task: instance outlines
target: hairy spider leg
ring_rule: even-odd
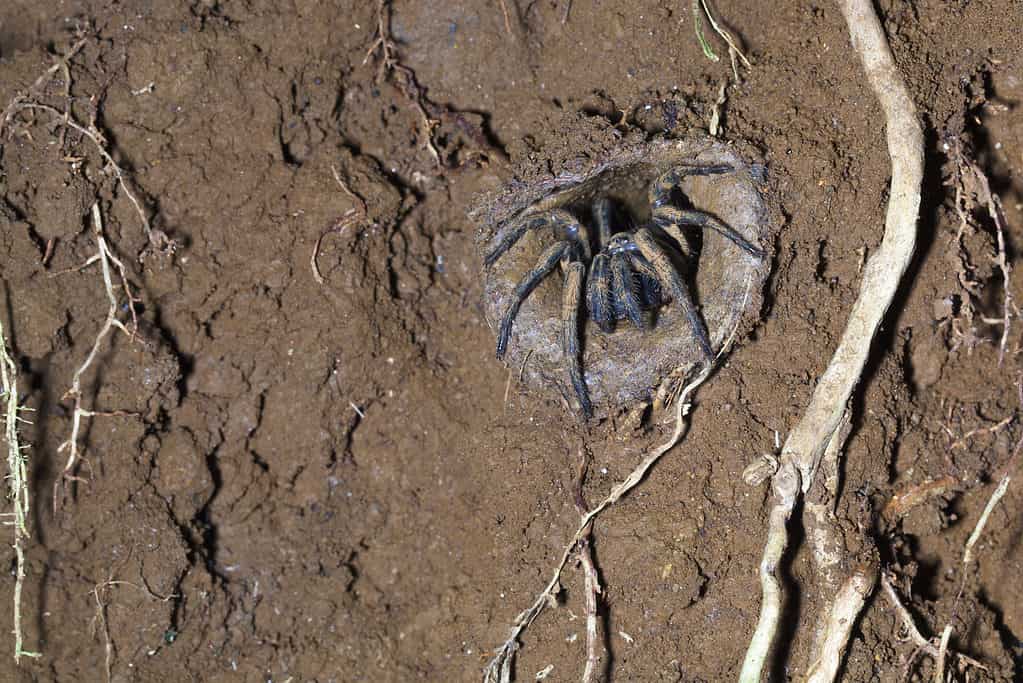
[[[566,240],[554,244],[547,248],[541,255],[533,269],[522,278],[515,288],[512,299],[501,321],[498,337],[496,352],[496,357],[501,360],[506,352],[513,322],[522,303],[536,287],[558,264],[562,257],[572,252],[572,244]]]
[[[612,235],[613,207],[612,202],[606,197],[602,197],[595,200],[592,205],[592,213],[594,221],[597,227],[597,242],[596,246],[598,250],[604,248],[609,244]]]
[[[614,325],[614,308],[611,296],[611,279],[609,271],[609,259],[605,253],[600,253],[592,260],[586,284],[587,306],[590,317],[604,333],[613,333]]]
[[[615,250],[610,257],[610,265],[612,277],[612,291],[616,307],[621,306],[626,315],[637,328],[643,329],[647,327],[647,323],[642,314],[640,302],[636,287],[634,275],[624,252]]]
[[[546,225],[550,222],[550,217],[546,214],[538,216],[524,219],[515,227],[507,232],[503,237],[484,259],[484,265],[488,267],[492,265],[528,231],[540,228]]]
[[[689,243],[686,239],[681,230],[679,225],[668,222],[654,223],[658,228],[675,242],[675,250],[682,255],[684,259],[689,260],[692,258],[692,251]]]
[[[567,211],[561,210],[554,210],[551,214],[553,218],[553,223],[556,228],[561,228],[564,234],[569,240],[574,242],[579,254],[584,262],[589,262],[592,256],[592,252],[589,232],[586,227]]]
[[[639,275],[641,285],[640,290],[644,304],[651,309],[667,301],[663,297],[663,291],[658,273],[644,256],[637,250],[628,252],[628,259],[633,268]]]
[[[644,227],[636,231],[633,236],[636,245],[655,270],[662,288],[669,292],[689,322],[701,350],[708,360],[713,359],[714,354],[711,346],[707,329],[694,304],[688,288],[669,257],[655,239],[648,229]]]
[[[588,261],[591,254],[588,231],[568,212],[561,209],[555,209],[536,216],[528,217],[521,219],[520,223],[506,233],[503,237],[484,259],[484,264],[487,268],[492,265],[509,249],[529,231],[549,226],[556,231],[560,227],[564,232],[564,236],[559,236],[559,239],[567,238],[577,243]]]
[[[562,343],[567,372],[578,399],[581,412],[586,419],[592,415],[592,408],[582,371],[579,337],[579,311],[585,268],[583,263],[575,261],[565,264],[565,274],[562,313],[563,330]]]
[[[681,243],[682,236],[677,226],[690,226],[711,229],[727,238],[746,252],[758,259],[762,259],[765,255],[762,250],[751,243],[740,233],[730,226],[710,214],[695,210],[685,210],[670,206],[658,206],[653,209],[653,221],[675,239]]]
[[[678,166],[667,171],[657,178],[648,191],[648,200],[651,207],[655,208],[671,203],[671,192],[681,181],[684,177],[693,175],[700,176],[728,173],[734,170],[732,166],[723,164],[704,166],[686,165]]]

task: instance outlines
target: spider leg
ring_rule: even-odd
[[[635,278],[632,270],[625,254],[620,252],[611,254],[610,264],[612,277],[613,296],[616,302],[624,308],[626,315],[637,328],[643,329],[648,326],[642,314],[639,297],[637,292]]]
[[[647,259],[655,270],[662,287],[669,292],[688,320],[703,354],[708,360],[713,359],[714,355],[706,326],[696,309],[686,284],[670,259],[661,246],[655,240],[648,228],[641,228],[634,234],[633,238],[642,255]]]
[[[511,331],[512,325],[522,303],[541,281],[545,277],[556,267],[564,254],[571,250],[571,243],[563,241],[553,244],[542,253],[535,267],[523,277],[514,290],[513,297],[502,319],[499,330],[496,352],[496,356],[499,360],[505,355]]]
[[[672,189],[679,184],[684,177],[693,175],[702,176],[728,173],[734,170],[730,165],[722,164],[720,165],[701,166],[689,165],[678,166],[667,171],[657,178],[648,191],[648,199],[651,206],[655,208],[670,203]]]
[[[665,221],[658,224],[655,217],[655,223],[663,233],[667,234],[675,243],[675,248],[684,258],[688,260],[692,258],[692,251],[691,246],[682,232],[679,225],[675,223]]]
[[[551,223],[556,227],[560,228],[564,232],[564,236],[576,246],[584,260],[588,262],[590,260],[592,253],[589,234],[588,230],[569,212],[561,209],[555,209],[550,213],[551,219]]]
[[[535,216],[523,218],[514,228],[510,229],[484,258],[484,264],[487,268],[492,265],[520,239],[529,231],[548,226],[554,229],[558,239],[571,241],[577,246],[588,261],[592,252],[588,232],[584,226],[570,213],[562,209],[555,209]]]
[[[670,203],[672,189],[679,184],[685,176],[702,176],[728,173],[734,170],[732,166],[724,164],[707,166],[685,165],[675,167],[667,171],[657,178],[651,186],[648,192],[648,199],[651,206],[655,208]]]
[[[562,313],[563,330],[562,343],[566,366],[570,380],[578,399],[581,412],[586,419],[592,415],[592,408],[582,371],[579,338],[579,313],[585,268],[583,263],[574,260],[565,267],[565,274]]]
[[[600,252],[592,261],[586,285],[587,305],[590,317],[604,333],[611,333],[614,328],[613,324],[614,308],[611,296],[611,278],[609,272],[608,256]]]
[[[660,278],[656,270],[644,256],[637,251],[628,253],[628,260],[635,271],[639,274],[640,284],[640,292],[642,300],[650,309],[664,303]]]
[[[593,202],[592,207],[592,212],[594,221],[597,227],[598,248],[603,248],[610,242],[612,234],[613,205],[609,199],[605,197],[601,197]]]
[[[652,213],[654,222],[677,241],[681,239],[681,233],[676,226],[691,226],[711,229],[732,241],[736,245],[754,257],[760,259],[764,257],[764,251],[750,243],[743,235],[730,226],[710,214],[695,210],[685,210],[670,206],[655,206]]]
[[[495,262],[510,248],[530,230],[537,229],[542,227],[551,223],[553,219],[550,214],[540,214],[542,215],[522,219],[514,228],[507,232],[489,253],[484,257],[484,264],[487,268]]]

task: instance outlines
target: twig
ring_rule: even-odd
[[[891,301],[914,250],[923,166],[923,138],[912,101],[895,64],[870,0],[839,0],[848,25],[852,44],[862,61],[868,79],[885,115],[886,135],[892,166],[890,197],[883,240],[864,266],[861,288],[835,354],[817,384],[808,408],[790,433],[781,453],[779,469],[772,481],[775,502],[770,513],[768,535],[759,573],[763,597],[760,617],[744,661],[740,679],[744,683],[758,683],[778,628],[782,588],[775,571],[788,541],[786,525],[798,498],[812,486],[823,452],[833,438],[866,361],[874,335]]]
[[[25,546],[30,537],[28,526],[30,499],[26,446],[20,445],[18,423],[21,419],[18,414],[23,408],[19,403],[19,394],[17,380],[17,366],[8,350],[3,326],[0,320],[0,386],[4,400],[4,435],[7,446],[7,457],[9,489],[13,512],[4,514],[12,518],[10,524],[13,528],[13,545],[16,565],[13,602],[14,659],[17,664],[22,656],[39,657],[40,653],[25,650],[22,627],[21,600],[26,568]]]
[[[60,445],[58,453],[68,449],[69,455],[61,476],[54,484],[53,498],[54,512],[57,512],[59,491],[66,480],[76,480],[74,470],[80,458],[78,443],[82,419],[102,415],[128,415],[122,411],[107,413],[88,410],[82,407],[82,396],[81,381],[84,374],[92,365],[107,335],[115,329],[119,329],[130,337],[134,336],[137,324],[130,331],[117,317],[118,301],[113,291],[111,263],[116,267],[134,316],[134,298],[129,288],[125,269],[122,263],[112,252],[106,242],[103,232],[103,225],[98,203],[94,203],[92,207],[93,229],[98,251],[94,256],[87,260],[85,266],[99,261],[109,304],[106,317],[86,358],[74,373],[71,386],[65,394],[65,398],[71,397],[74,402],[71,433],[67,441]]]

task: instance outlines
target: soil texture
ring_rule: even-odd
[[[575,494],[581,456],[589,461],[583,496],[592,505],[672,432],[672,413],[608,399],[596,420],[581,424],[556,387],[495,359],[478,243],[480,198],[588,167],[629,145],[710,135],[753,165],[769,213],[764,244],[771,269],[727,357],[695,397],[689,432],[636,489],[596,519],[592,544],[600,579],[601,681],[735,681],[759,612],[758,572],[770,492],[741,478],[798,420],[842,332],[866,260],[881,241],[890,175],[883,120],[834,2],[718,0],[711,9],[736,34],[752,64],[733,73],[726,45],[702,22],[717,63],[703,54],[689,3],[655,0],[621,3],[572,0],[273,2],[269,0],[6,0],[0,17],[0,317],[18,367],[32,499],[22,604],[25,647],[42,655],[13,662],[14,550],[0,543],[0,681],[236,682],[475,681],[519,613],[539,594],[579,521]],[[875,5],[926,132],[926,170],[917,254],[879,337],[853,403],[836,512],[850,556],[871,547],[925,638],[952,626],[951,649],[980,661],[987,671],[948,659],[954,680],[1020,680],[1023,675],[1023,481],[1012,481],[964,570],[963,549],[1023,433],[1020,284],[1023,231],[1023,73],[1018,4],[1007,0],[881,2]],[[525,631],[515,662],[516,680],[579,681],[585,660],[584,575],[574,559],[565,570],[558,602]],[[902,620],[878,590],[856,626],[841,675],[851,681],[933,680],[935,661],[906,640]],[[785,565],[784,631],[773,657],[772,681],[796,680],[814,657],[812,625],[819,609],[810,554],[798,529]],[[109,316],[112,293],[118,328],[102,338],[80,381],[79,459],[67,468],[77,400],[70,388]],[[93,221],[96,206],[111,253],[125,266],[105,286]],[[614,347],[608,356],[627,369],[634,347]],[[546,286],[556,312],[558,277]]]

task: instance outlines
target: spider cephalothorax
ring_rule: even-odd
[[[685,277],[687,260],[683,227],[711,228],[758,260],[764,253],[737,231],[708,213],[673,206],[671,194],[685,176],[724,174],[734,170],[728,165],[679,165],[658,176],[649,188],[650,221],[640,226],[616,230],[615,207],[607,197],[599,197],[590,205],[595,236],[569,211],[561,207],[525,216],[495,244],[483,261],[489,268],[530,230],[550,229],[556,241],[545,249],[533,268],[519,281],[502,318],[497,339],[497,357],[503,359],[519,307],[542,280],[560,265],[564,275],[562,303],[562,348],[569,377],[585,418],[593,413],[581,365],[579,336],[580,324],[580,302],[585,298],[588,315],[604,334],[613,333],[617,322],[626,319],[641,330],[651,326],[650,313],[672,301],[684,314],[706,362],[712,361],[714,353],[706,326],[694,304]]]

